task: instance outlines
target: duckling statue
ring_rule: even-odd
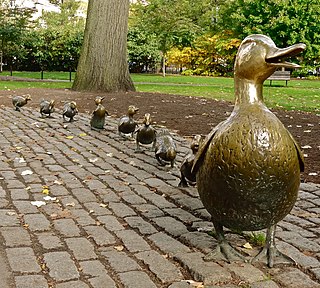
[[[48,117],[51,117],[51,113],[55,112],[54,111],[55,100],[48,101],[46,100],[42,100],[40,103],[40,111],[41,117],[45,117],[43,116],[48,115]]]
[[[156,135],[156,131],[151,125],[151,117],[149,113],[146,113],[144,116],[143,124],[145,124],[143,126],[138,128],[136,137],[136,152],[140,152],[141,150],[139,143],[144,144],[149,144],[153,143],[153,144],[151,148],[153,151],[155,147]]]
[[[296,55],[305,49],[306,45],[301,43],[285,48],[278,48],[270,38],[264,35],[257,34],[246,37],[240,45],[236,58],[234,68],[235,102],[234,109],[229,118],[217,125],[207,136],[204,142],[200,147],[194,162],[193,173],[196,173],[197,186],[200,197],[205,207],[211,215],[216,232],[218,243],[217,249],[211,255],[207,255],[207,261],[211,258],[223,257],[230,261],[234,259],[245,258],[228,243],[224,236],[223,227],[241,231],[254,231],[267,228],[265,247],[252,261],[262,260],[267,261],[268,266],[273,267],[275,259],[288,261],[292,259],[279,251],[275,245],[275,232],[276,224],[290,212],[296,202],[300,181],[300,173],[304,168],[304,160],[300,148],[289,132],[276,116],[265,105],[263,99],[263,82],[279,67],[294,68],[301,67],[293,63],[285,62],[284,59]]]
[[[71,102],[65,103],[63,110],[63,120],[66,121],[65,117],[69,118],[69,122],[72,122],[74,117],[74,116],[78,114],[78,111],[76,102],[72,101]]]
[[[133,134],[137,125],[136,121],[133,118],[133,116],[137,113],[139,109],[132,105],[131,104],[128,108],[128,110],[127,115],[120,117],[118,125],[118,129],[119,135],[123,136],[123,134],[127,134],[131,133],[132,138],[133,136]]]
[[[188,187],[188,184],[192,186],[196,185],[196,176],[193,172],[192,174],[192,169],[196,153],[198,152],[201,139],[201,135],[195,135],[192,140],[191,143],[190,147],[192,152],[188,154],[183,161],[180,167],[180,174],[181,172],[180,183],[177,185],[180,187]]]
[[[20,111],[20,108],[26,105],[31,99],[30,95],[26,95],[28,96],[23,97],[25,96],[14,96],[12,99],[13,106],[14,106],[16,111]]]
[[[155,146],[155,156],[158,162],[161,166],[165,166],[168,163],[170,163],[172,168],[174,167],[174,164],[177,152],[175,143],[172,137],[167,129],[164,129],[158,133],[157,134]]]
[[[97,96],[95,100],[96,108],[93,112],[92,115],[90,122],[91,129],[102,129],[104,128],[105,120],[105,116],[108,115],[109,115],[104,106],[101,104],[104,98],[104,97]]]

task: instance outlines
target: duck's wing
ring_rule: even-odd
[[[195,157],[192,169],[191,168],[192,173],[196,174],[202,164],[203,160],[204,157],[209,146],[211,141],[215,135],[216,133],[225,121],[221,122],[211,130],[211,131],[206,137],[199,148],[199,149]]]
[[[293,142],[296,150],[297,152],[299,163],[301,173],[302,172],[304,172],[304,165],[305,167],[304,157],[302,152],[298,144],[294,138],[288,130],[286,130],[289,136]]]

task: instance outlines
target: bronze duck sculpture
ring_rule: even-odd
[[[151,125],[151,117],[149,113],[147,113],[144,115],[143,126],[138,128],[136,137],[136,152],[140,152],[141,151],[140,144],[149,144],[153,143],[153,144],[151,148],[153,151],[155,147],[156,135],[156,131]]]
[[[63,110],[63,120],[66,121],[66,117],[69,118],[69,122],[72,122],[74,117],[74,116],[78,114],[78,111],[76,102],[73,101],[65,103]]]
[[[210,256],[224,256],[229,261],[238,256],[243,259],[239,253],[228,243],[224,236],[223,226],[238,231],[255,231],[267,228],[265,248],[252,260],[259,260],[266,257],[268,266],[273,267],[275,256],[289,260],[289,257],[281,253],[275,246],[275,232],[276,224],[290,212],[296,202],[300,181],[300,173],[304,168],[304,160],[300,148],[290,133],[273,113],[264,104],[262,91],[264,81],[279,67],[296,68],[301,66],[287,62],[283,59],[296,55],[305,49],[305,44],[296,44],[286,48],[278,48],[270,38],[264,35],[257,34],[246,37],[240,45],[236,58],[234,68],[235,102],[234,109],[229,118],[216,126],[207,136],[196,157],[193,170],[196,174],[197,186],[200,197],[205,207],[212,216],[218,242],[217,250]]]
[[[104,97],[97,96],[95,100],[96,108],[93,112],[92,115],[90,122],[91,129],[103,129],[105,124],[105,116],[108,115],[109,115],[105,108],[102,104]]]
[[[137,123],[133,118],[133,117],[138,111],[140,109],[132,105],[131,104],[128,108],[128,110],[127,115],[120,117],[118,124],[118,132],[120,136],[123,136],[123,134],[131,134],[132,138],[134,133],[137,125]]]
[[[196,174],[192,173],[192,169],[194,162],[195,156],[199,149],[199,147],[201,140],[201,135],[195,135],[192,140],[190,145],[191,151],[184,159],[180,167],[180,174],[181,172],[180,183],[177,185],[180,187],[188,187],[188,184],[192,186],[196,185]]]
[[[51,113],[55,112],[54,111],[55,100],[48,101],[46,100],[42,100],[40,103],[40,111],[41,117],[45,117],[43,116],[48,115],[48,117],[51,117]]]
[[[13,106],[14,106],[16,111],[20,111],[20,108],[26,105],[31,99],[30,95],[26,95],[28,96],[23,97],[25,96],[14,96],[12,99]]]
[[[175,159],[177,154],[177,151],[175,143],[172,137],[167,129],[164,129],[158,133],[157,134],[155,146],[155,156],[158,162],[161,166],[165,166],[167,163],[171,164],[172,169],[174,166]]]

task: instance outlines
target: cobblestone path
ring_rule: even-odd
[[[61,115],[55,114],[53,119],[40,119],[38,113],[26,108],[20,113],[10,108],[3,108],[0,112],[0,236],[1,250],[0,257],[1,287],[34,288],[42,287],[73,288],[100,288],[125,287],[140,288],[165,287],[176,288],[201,287],[192,281],[203,283],[205,287],[247,287],[258,288],[289,287],[320,287],[320,185],[309,183],[301,184],[299,199],[293,211],[278,225],[277,240],[278,247],[296,260],[297,265],[277,266],[271,269],[262,264],[205,262],[202,257],[216,245],[215,239],[206,232],[213,228],[209,216],[199,199],[195,188],[177,188],[180,163],[189,150],[187,140],[175,135],[179,150],[176,168],[159,167],[153,154],[146,150],[140,154],[134,153],[136,142],[121,140],[116,132],[116,119],[107,118],[107,130],[100,132],[90,130],[88,116],[82,114],[76,117],[77,121],[63,124]],[[227,233],[228,240],[235,246],[242,247],[247,241],[245,237],[232,233]],[[258,253],[258,246],[250,250],[243,248],[250,256]]]

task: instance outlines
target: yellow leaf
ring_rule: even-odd
[[[73,139],[74,137],[75,136],[70,136],[72,135],[65,137],[68,139]]]
[[[114,246],[114,248],[118,251],[122,251],[124,248],[124,246],[120,245],[118,246]]]
[[[49,189],[44,189],[43,188],[42,193],[48,195],[49,193]]]
[[[252,249],[252,245],[251,247],[250,243],[246,242],[248,243],[246,243],[242,246],[247,249]]]
[[[81,137],[86,136],[88,135],[86,133],[82,133],[78,135]]]

